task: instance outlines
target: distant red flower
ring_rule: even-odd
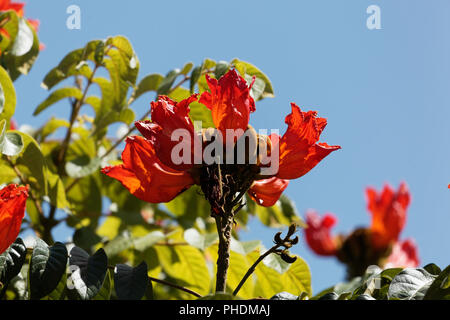
[[[18,130],[18,126],[16,121],[15,120],[11,118],[10,121],[10,126],[9,130]]]
[[[306,221],[307,227],[305,231],[306,240],[309,247],[317,254],[323,256],[331,256],[335,255],[338,248],[337,243],[337,238],[331,235],[331,231],[332,227],[336,224],[337,220],[336,216],[332,214],[325,214],[322,218],[314,211],[309,211],[306,215]]]
[[[24,218],[26,202],[28,195],[28,186],[20,186],[13,184],[11,184],[0,190],[0,254],[4,252],[15,240],[18,236],[23,218]]]
[[[390,243],[394,243],[398,241],[399,236],[405,225],[407,216],[407,209],[410,202],[410,193],[405,183],[402,183],[397,191],[394,191],[389,185],[385,185],[381,193],[377,193],[377,191],[372,188],[366,188],[366,194],[368,202],[368,209],[372,216],[371,230],[372,236],[372,241],[375,248],[386,248]]]
[[[199,184],[198,172],[202,164],[202,148],[206,142],[195,140],[200,138],[195,131],[189,115],[189,105],[198,99],[196,94],[178,103],[165,96],[160,96],[157,101],[151,103],[151,121],[138,121],[134,124],[144,137],[133,137],[128,139],[122,158],[124,163],[119,166],[103,168],[102,172],[118,180],[140,199],[154,203],[170,201],[185,189],[194,184]],[[329,153],[340,148],[339,146],[330,146],[317,142],[326,122],[324,118],[316,118],[316,112],[301,112],[297,105],[292,104],[292,115],[287,116],[288,129],[279,144],[269,143],[265,147],[270,152],[280,147],[280,172],[270,175],[255,175],[248,193],[260,206],[274,206],[288,185],[288,179],[298,178],[310,170]],[[249,114],[255,111],[255,103],[250,94],[250,86],[235,70],[231,70],[218,80],[205,76],[211,92],[203,92],[199,100],[210,110],[214,124],[225,140],[228,129],[245,131],[249,129]],[[179,129],[187,134],[190,148],[179,148],[184,151],[180,155],[175,148],[181,142],[185,142],[184,138],[172,142],[174,132]],[[172,152],[190,161],[174,162]],[[200,154],[196,154],[196,145],[200,145]],[[261,167],[267,163],[258,162],[256,165]],[[259,142],[262,138],[255,133]],[[189,154],[185,155],[184,150],[189,150]],[[262,140],[270,140],[265,135]]]
[[[418,255],[418,250],[416,245],[412,239],[407,239],[400,242],[396,242],[393,247],[392,251],[384,268],[393,268],[397,267],[408,268],[414,268],[419,266],[420,262]]]

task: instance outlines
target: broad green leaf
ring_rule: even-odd
[[[37,140],[43,141],[50,135],[60,128],[65,127],[69,127],[69,122],[66,120],[53,117],[40,129],[39,134],[39,139]]]
[[[186,75],[190,72],[193,67],[193,63],[191,62],[187,62],[189,63],[186,63],[183,67],[180,72],[180,74]]]
[[[185,191],[173,200],[165,204],[168,210],[176,216],[180,224],[186,228],[192,227],[194,224],[197,217],[205,218],[210,216],[210,205],[198,191],[198,188],[192,187]]]
[[[412,268],[406,268],[395,276],[391,283],[389,287],[388,294],[388,299],[413,300],[422,300],[430,286],[437,277],[429,273],[424,269],[420,268],[416,269]]]
[[[190,93],[194,93],[195,86],[200,77],[202,72],[202,67],[200,66],[196,66],[192,71],[190,78]]]
[[[45,242],[38,238],[36,241],[30,260],[30,273],[29,271],[30,295],[30,299],[40,299],[51,293],[58,285],[66,270],[68,255],[67,250],[64,244],[57,242],[50,248]]]
[[[107,270],[105,278],[103,282],[102,286],[99,291],[92,300],[110,300],[111,295],[112,291],[113,284],[112,282],[110,270]]]
[[[186,242],[195,247],[201,250],[204,250],[210,246],[219,239],[217,233],[201,234],[194,228],[190,228],[184,231],[184,238]]]
[[[20,18],[19,25],[19,31],[13,45],[14,50],[12,50],[6,54],[5,53],[3,64],[7,68],[12,80],[16,79],[22,74],[28,74],[40,51],[39,39],[34,29],[28,21],[24,18]]]
[[[79,100],[83,99],[82,98],[83,94],[80,89],[73,87],[66,87],[55,90],[51,93],[48,98],[41,103],[40,103],[36,109],[33,114],[35,116],[37,115],[46,109],[50,106],[63,99],[68,98],[73,98]]]
[[[20,18],[18,27],[19,27],[15,40],[10,50],[10,53],[15,56],[23,56],[31,50],[33,46],[33,40],[34,40],[32,28],[28,25],[25,19]]]
[[[433,275],[440,275],[442,271],[436,264],[432,263],[430,263],[423,267],[426,271]]]
[[[4,52],[9,50],[9,49],[13,44],[19,30],[19,19],[16,12],[12,10],[4,12],[0,12],[0,23],[4,31],[0,39],[0,52]]]
[[[24,243],[21,238],[17,238],[14,243],[12,243],[10,247],[0,255],[0,293],[16,275],[18,275],[25,261],[26,257],[26,248]]]
[[[104,281],[107,273],[108,261],[107,257],[103,249],[99,249],[94,255],[90,256],[83,250],[74,246],[70,252],[69,265],[71,272],[70,280],[74,290],[76,291],[76,295],[83,300],[89,300],[95,297],[103,286]]]
[[[50,203],[58,208],[63,209],[70,207],[66,197],[65,188],[60,176],[54,173],[47,169],[46,174],[48,185],[47,190],[47,194],[50,200]]]
[[[247,62],[238,59],[234,59],[230,64],[235,67],[241,74],[242,77],[246,75],[250,76],[254,76],[258,79],[260,79],[265,83],[264,90],[259,96],[257,100],[261,100],[261,99],[270,97],[274,97],[274,93],[272,85],[268,77],[259,69],[253,65]]]
[[[423,300],[450,300],[450,266],[446,267],[437,277],[430,286],[425,295]]]
[[[157,95],[164,95],[168,94],[175,80],[178,76],[180,74],[180,70],[178,69],[174,69],[167,73],[167,74],[161,82],[157,90]]]
[[[15,156],[21,153],[24,147],[24,143],[20,134],[16,132],[7,132],[4,136],[3,141],[0,141],[1,153],[7,156]]]
[[[16,104],[16,93],[11,79],[9,75],[4,68],[0,66],[0,120],[5,119],[9,122],[10,118],[14,115]]]
[[[255,271],[256,279],[254,295],[256,297],[270,298],[277,293],[284,290],[283,285],[280,278],[281,274],[274,269],[266,266],[264,263],[259,263]],[[258,256],[254,256],[253,259],[254,260],[258,259],[259,253]]]
[[[139,300],[143,297],[146,292],[149,282],[149,278],[147,274],[147,264],[143,262],[134,268],[130,266],[123,264],[119,264],[115,266],[114,273],[114,285],[117,296],[120,300]]]
[[[220,301],[229,300],[238,300],[240,299],[236,297],[231,294],[223,293],[216,293],[212,294],[206,295],[198,299],[199,300],[222,300]]]
[[[97,157],[91,158],[85,156],[81,156],[66,163],[65,169],[68,175],[73,178],[81,178],[89,175],[99,170],[101,163],[101,159]]]
[[[215,67],[215,69],[214,74],[216,79],[220,79],[229,69],[230,68],[230,64],[228,62],[224,61],[218,61]]]
[[[158,256],[158,258],[165,273],[166,273],[172,278],[176,279],[185,286],[194,290],[203,295],[208,293],[210,288],[210,277],[206,262],[204,257],[198,249],[187,245],[181,245],[177,246],[155,246]]]
[[[40,300],[64,300],[67,281],[67,273],[64,273],[55,289],[49,294]]]
[[[41,195],[48,195],[47,189],[48,185],[46,173],[47,173],[47,165],[44,157],[39,146],[36,141],[32,137],[27,134],[20,132],[16,132],[22,137],[23,143],[23,150],[18,156],[16,160],[16,164],[21,172],[25,175],[32,184],[32,188]]]
[[[140,81],[132,95],[133,100],[137,99],[138,98],[143,94],[150,91],[156,91],[163,80],[164,78],[165,77],[160,74],[150,74],[145,77]]]
[[[281,281],[286,291],[297,295],[302,292],[306,292],[310,296],[312,295],[311,282],[311,276],[309,268],[305,261],[301,257],[297,257],[297,259],[281,277]]]

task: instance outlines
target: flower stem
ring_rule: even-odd
[[[227,272],[229,267],[230,261],[230,252],[231,234],[233,223],[233,216],[231,212],[222,212],[225,214],[222,216],[218,215],[214,215],[216,222],[217,229],[219,236],[219,243],[217,264],[216,283],[216,292],[225,292],[226,288]]]

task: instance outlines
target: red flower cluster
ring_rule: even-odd
[[[165,96],[160,96],[157,101],[151,103],[151,121],[138,121],[134,124],[143,136],[128,137],[122,156],[123,164],[116,166],[103,168],[102,172],[118,180],[133,194],[140,199],[151,203],[168,202],[198,181],[193,173],[195,168],[202,165],[201,154],[194,148],[198,144],[202,145],[202,140],[196,132],[189,116],[189,104],[197,100],[210,110],[215,127],[225,138],[227,129],[243,132],[248,129],[250,114],[255,111],[255,102],[250,93],[251,87],[233,68],[218,80],[205,76],[211,92],[203,92],[199,99],[197,93],[178,103]],[[269,176],[260,176],[253,183],[248,193],[259,205],[272,206],[279,198],[291,179],[299,178],[308,172],[331,152],[341,148],[337,146],[330,146],[324,143],[317,143],[326,124],[326,119],[317,117],[317,113],[312,111],[302,112],[297,105],[292,104],[292,113],[286,117],[288,129],[281,139],[275,139],[274,135],[265,138],[271,150],[279,149],[279,169],[277,174]],[[191,143],[191,151],[187,158],[191,160],[183,163],[174,163],[172,153],[179,141],[173,141],[173,135],[177,129],[183,129]],[[235,143],[240,135],[236,135],[234,141],[224,141],[225,144]]]
[[[28,197],[28,186],[20,186],[13,184],[11,184],[0,190],[0,254],[4,252],[15,240],[19,233],[21,225],[25,212],[26,201]]]
[[[407,214],[407,210],[410,200],[410,195],[406,184],[402,183],[396,192],[389,185],[385,185],[383,190],[379,193],[372,188],[367,188],[366,192],[368,203],[368,209],[372,217],[372,222],[369,231],[372,248],[376,250],[381,250],[386,249],[392,246],[392,251],[385,266],[408,267],[414,267],[418,266],[419,262],[417,250],[413,240],[409,239],[403,241],[399,241],[399,236],[405,225]],[[331,228],[335,225],[337,218],[332,214],[326,214],[322,218],[316,213],[312,211],[307,213],[306,222],[308,226],[305,230],[306,240],[309,246],[316,254],[324,256],[334,256],[339,251],[342,241],[342,237],[331,235]]]

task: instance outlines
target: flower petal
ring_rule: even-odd
[[[161,163],[156,155],[155,150],[151,142],[140,136],[127,137],[125,149],[122,154],[123,164],[111,167],[106,167],[102,169],[103,173],[118,180],[134,195],[141,200],[153,203],[167,202],[173,199],[179,194],[191,186],[194,182],[191,176],[186,172],[175,171]]]
[[[396,242],[393,247],[392,251],[384,268],[394,268],[398,267],[407,268],[415,268],[419,266],[420,262],[418,255],[418,250],[416,245],[413,239],[407,239],[402,242]]]
[[[148,121],[136,121],[135,125],[142,135],[154,144],[158,158],[166,165],[175,170],[182,171],[192,168],[194,164],[195,144],[194,140],[198,138],[194,130],[193,124],[189,116],[189,104],[198,99],[196,94],[178,103],[165,96],[160,96],[157,101],[151,103],[152,113],[152,122]],[[177,144],[183,144],[179,146],[181,154],[176,153],[177,159],[173,158],[172,152]],[[188,154],[183,154],[186,149]]]
[[[321,217],[314,211],[308,211],[306,215],[306,221],[307,227],[305,230],[305,235],[307,243],[312,250],[317,254],[323,256],[332,256],[336,254],[337,250],[337,242],[336,237],[331,235],[331,231],[332,227],[336,224],[337,220],[336,216],[330,213],[325,215]]]
[[[410,201],[410,194],[406,184],[402,182],[397,192],[392,189],[389,185],[385,185],[381,193],[377,193],[376,189],[370,188],[366,188],[366,195],[368,203],[368,209],[372,215],[371,232],[373,245],[377,248],[386,248],[389,244],[398,240],[399,236],[405,225],[407,216],[407,211]]]
[[[20,231],[21,224],[25,214],[26,201],[28,197],[28,186],[20,186],[13,184],[11,184],[0,190],[0,254],[4,252],[16,239]]]
[[[287,130],[280,140],[278,145],[274,144],[273,148],[279,148],[279,169],[277,177],[284,179],[295,179],[300,177],[307,173],[319,163],[324,158],[332,152],[341,148],[340,146],[330,146],[325,143],[317,143],[323,130],[327,123],[325,118],[317,118],[317,113],[314,111],[302,112],[296,104],[291,103],[292,112],[287,116],[285,121],[288,126]]]
[[[253,200],[260,205],[266,207],[273,206],[277,202],[280,197],[282,193],[287,187],[289,183],[289,180],[285,180],[274,177],[272,178],[254,181],[251,187],[248,191],[248,193]]]
[[[255,103],[250,94],[250,89],[245,80],[233,68],[218,80],[209,77],[209,74],[205,75],[210,91],[202,93],[199,102],[205,105],[212,113],[212,119],[217,129],[220,130],[225,142],[226,132],[227,128],[235,130],[239,129],[246,130],[248,126],[250,113],[255,112]]]

